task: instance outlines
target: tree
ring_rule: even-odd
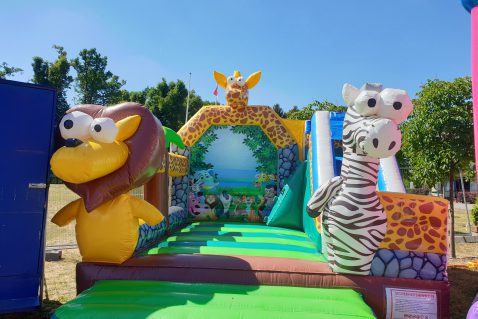
[[[14,74],[23,72],[23,69],[15,67],[10,66],[5,62],[3,62],[0,66],[0,79],[5,79],[14,75]]]
[[[454,206],[453,202],[454,194],[453,184],[459,169],[466,169],[474,159],[471,81],[470,77],[458,78],[451,82],[436,80],[429,80],[421,87],[421,91],[417,94],[418,98],[415,102],[415,109],[410,118],[403,126],[403,151],[407,158],[411,169],[412,179],[420,184],[430,187],[438,183],[444,184],[447,179],[450,184],[451,249],[453,258],[456,257],[454,235]]]
[[[37,56],[33,57],[32,67],[33,69],[33,77],[32,82],[37,84],[51,86],[57,90],[57,110],[55,116],[56,123],[59,122],[69,107],[67,100],[66,93],[73,81],[73,77],[69,75],[70,68],[70,64],[67,58],[67,54],[62,46],[52,46],[58,53],[57,59],[53,62],[49,62],[42,58]]]
[[[146,106],[152,111],[154,115],[158,117],[164,125],[176,131],[180,129],[185,122],[188,91],[183,81],[179,80],[167,83],[164,77],[161,82],[154,87],[148,90],[146,100]],[[189,98],[189,103],[188,118],[191,118],[204,104],[201,98],[196,94],[194,90],[191,90]]]
[[[121,96],[121,88],[127,83],[123,80],[120,80],[118,76],[109,71],[106,70],[108,58],[97,52],[95,48],[89,50],[84,49],[79,53],[79,57],[72,60],[71,64],[77,73],[76,84],[76,90],[78,94],[78,103],[89,104],[110,105],[115,103]]]
[[[295,106],[286,114],[286,118],[290,119],[305,120],[309,120],[316,111],[342,112],[346,112],[347,108],[346,106],[342,106],[326,101],[323,102],[316,100],[314,102],[301,109]]]
[[[116,104],[124,102],[136,102],[145,105],[146,103],[148,91],[151,89],[148,87],[141,91],[134,91],[120,90],[119,94],[118,94],[111,99],[110,104]]]
[[[273,105],[272,109],[282,118],[284,118],[285,114],[286,114],[284,110],[282,109],[280,105],[276,103],[276,104]]]

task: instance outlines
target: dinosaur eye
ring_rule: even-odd
[[[230,85],[235,83],[236,81],[236,80],[233,76],[229,76],[227,79],[227,83]]]
[[[75,138],[73,139],[85,140],[89,138],[89,129],[90,125],[93,120],[92,117],[85,113],[77,111],[75,111],[65,115],[62,119],[59,126],[61,135],[64,139]]]
[[[242,76],[238,78],[237,79],[237,83],[241,86],[243,86],[245,82]]]
[[[104,143],[113,143],[115,140],[119,131],[113,120],[110,118],[97,118],[93,120],[90,126],[90,134],[96,141]]]
[[[399,124],[406,120],[406,119],[413,110],[413,106],[412,102],[407,94],[404,90],[387,88],[383,90],[380,94],[382,97],[384,104],[384,108],[378,113],[382,117],[387,118],[392,120]]]

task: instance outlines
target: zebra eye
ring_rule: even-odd
[[[399,124],[406,120],[406,119],[413,110],[413,105],[411,100],[407,94],[404,90],[387,88],[383,90],[380,94],[383,100],[384,106],[379,113],[380,116],[392,120],[398,124]]]
[[[378,92],[374,91],[361,91],[355,101],[354,106],[355,110],[362,116],[367,116],[376,115],[382,107],[382,101],[380,96]]]

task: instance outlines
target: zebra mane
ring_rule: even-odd
[[[383,84],[379,83],[366,83],[361,87],[360,91],[365,91],[363,90],[371,91],[375,91],[380,93],[383,89]]]

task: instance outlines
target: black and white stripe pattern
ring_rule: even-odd
[[[322,212],[323,241],[327,248],[327,252],[330,265],[335,272],[365,275],[369,274],[372,260],[386,232],[386,218],[376,192],[378,173],[379,159],[369,156],[363,151],[362,144],[369,136],[369,128],[382,119],[374,116],[366,117],[360,116],[352,106],[348,110],[344,120],[343,135],[343,146],[344,150],[341,176],[332,179],[321,187],[313,196],[308,203],[308,212],[311,217],[316,217]]]
[[[343,180],[341,176],[336,176],[328,181],[324,184],[319,187],[319,188],[313,195],[310,199],[307,206],[307,211],[310,217],[315,218],[321,214],[324,209],[326,204],[329,202],[330,198],[334,197],[341,187]]]

